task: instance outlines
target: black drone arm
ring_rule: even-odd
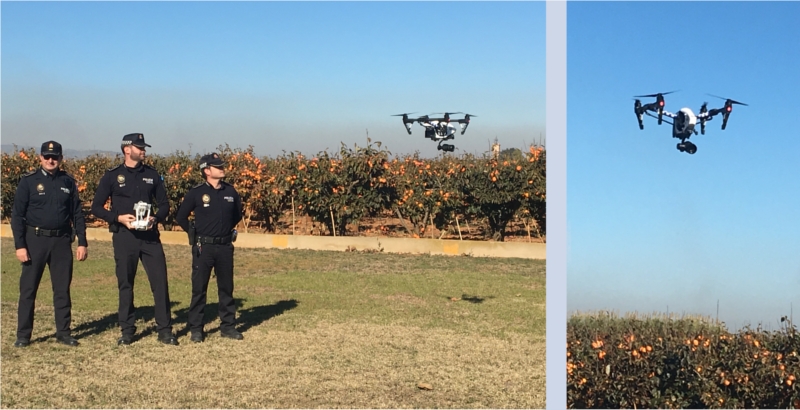
[[[663,111],[663,115],[667,116],[671,118],[675,118],[676,115],[668,112],[667,111]],[[645,114],[654,118],[658,119],[658,116],[650,113],[649,111],[646,111]],[[672,125],[673,123],[667,120],[663,119],[661,120],[665,122],[668,124]]]

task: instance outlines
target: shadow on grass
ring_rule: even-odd
[[[106,315],[98,319],[78,324],[72,328],[72,336],[78,339],[94,335],[98,335],[104,332],[118,327],[118,313],[114,312]],[[136,308],[135,315],[136,321],[142,320],[146,322],[154,319],[154,306],[142,306]],[[134,341],[138,340],[155,332],[155,327],[151,326],[138,333],[134,338]],[[55,338],[56,334],[52,334],[40,337],[31,342],[40,342],[51,338]],[[174,301],[170,303],[170,310],[180,303]]]
[[[289,310],[296,308],[299,302],[295,299],[287,300],[283,300],[271,305],[257,306],[245,309],[241,309],[247,299],[237,298],[233,298],[237,309],[237,330],[244,332],[264,322]],[[184,325],[175,333],[178,338],[189,334],[190,330],[188,326],[188,307],[179,310],[174,313],[178,317],[175,321],[174,326],[180,323]],[[206,324],[214,320],[218,317],[219,303],[210,303],[205,306],[203,322]],[[206,330],[205,334],[212,334],[218,332],[220,328],[216,328]]]
[[[450,298],[452,297],[447,297],[448,300],[455,301],[461,300],[469,302],[474,304],[478,304],[483,302],[487,299],[491,299],[495,298],[494,296],[480,297],[476,295],[477,296],[471,296],[466,294],[462,294],[460,298],[456,299]]]

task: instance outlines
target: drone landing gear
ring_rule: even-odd
[[[445,152],[453,152],[455,148],[455,146],[451,144],[442,144],[441,141],[437,147],[437,150],[441,150]]]
[[[697,151],[697,146],[691,142],[685,141],[687,142],[682,142],[677,144],[677,149],[682,152],[686,152],[689,154],[695,154]]]

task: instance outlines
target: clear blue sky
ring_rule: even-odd
[[[777,327],[778,319],[793,310],[795,322],[800,321],[800,138],[798,112],[800,105],[800,2],[673,2],[580,2],[568,4],[568,118],[567,123],[568,311],[612,309],[621,312],[669,312],[715,315],[718,299],[720,316],[733,330],[747,324]],[[705,134],[690,138],[699,148],[695,155],[678,152],[669,124],[658,126],[656,120],[645,116],[645,129],[640,131],[633,111],[634,95],[682,90],[666,97],[666,110],[673,112],[687,106],[696,113],[705,100],[711,109],[725,103],[705,94],[710,93],[748,103],[749,107],[735,106],[725,131],[720,130],[721,116],[708,123]]]
[[[438,154],[435,143],[423,138],[423,128],[415,124],[410,137],[395,114],[415,111],[421,114],[456,110],[477,115],[465,135],[456,137],[456,148],[475,153],[489,150],[489,140],[498,137],[503,148],[521,148],[545,135],[545,2],[495,2],[2,2],[2,144],[25,144],[54,138],[67,148],[117,150],[123,134],[142,131],[156,154],[192,147],[192,152],[215,149],[223,141],[235,146],[254,145],[259,154],[273,156],[284,150],[314,154],[327,148],[338,150],[341,143],[365,145],[367,128],[372,139],[382,141],[394,154],[418,151],[429,158]]]

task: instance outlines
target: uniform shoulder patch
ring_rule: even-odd
[[[192,187],[191,189],[194,189],[199,188],[205,184],[204,182],[202,183],[200,183]]]
[[[34,169],[22,175],[22,177],[28,177],[36,174],[38,170],[39,169]]]
[[[113,167],[107,169],[109,170],[106,171],[113,171],[121,167],[122,165],[123,164],[119,164]]]

